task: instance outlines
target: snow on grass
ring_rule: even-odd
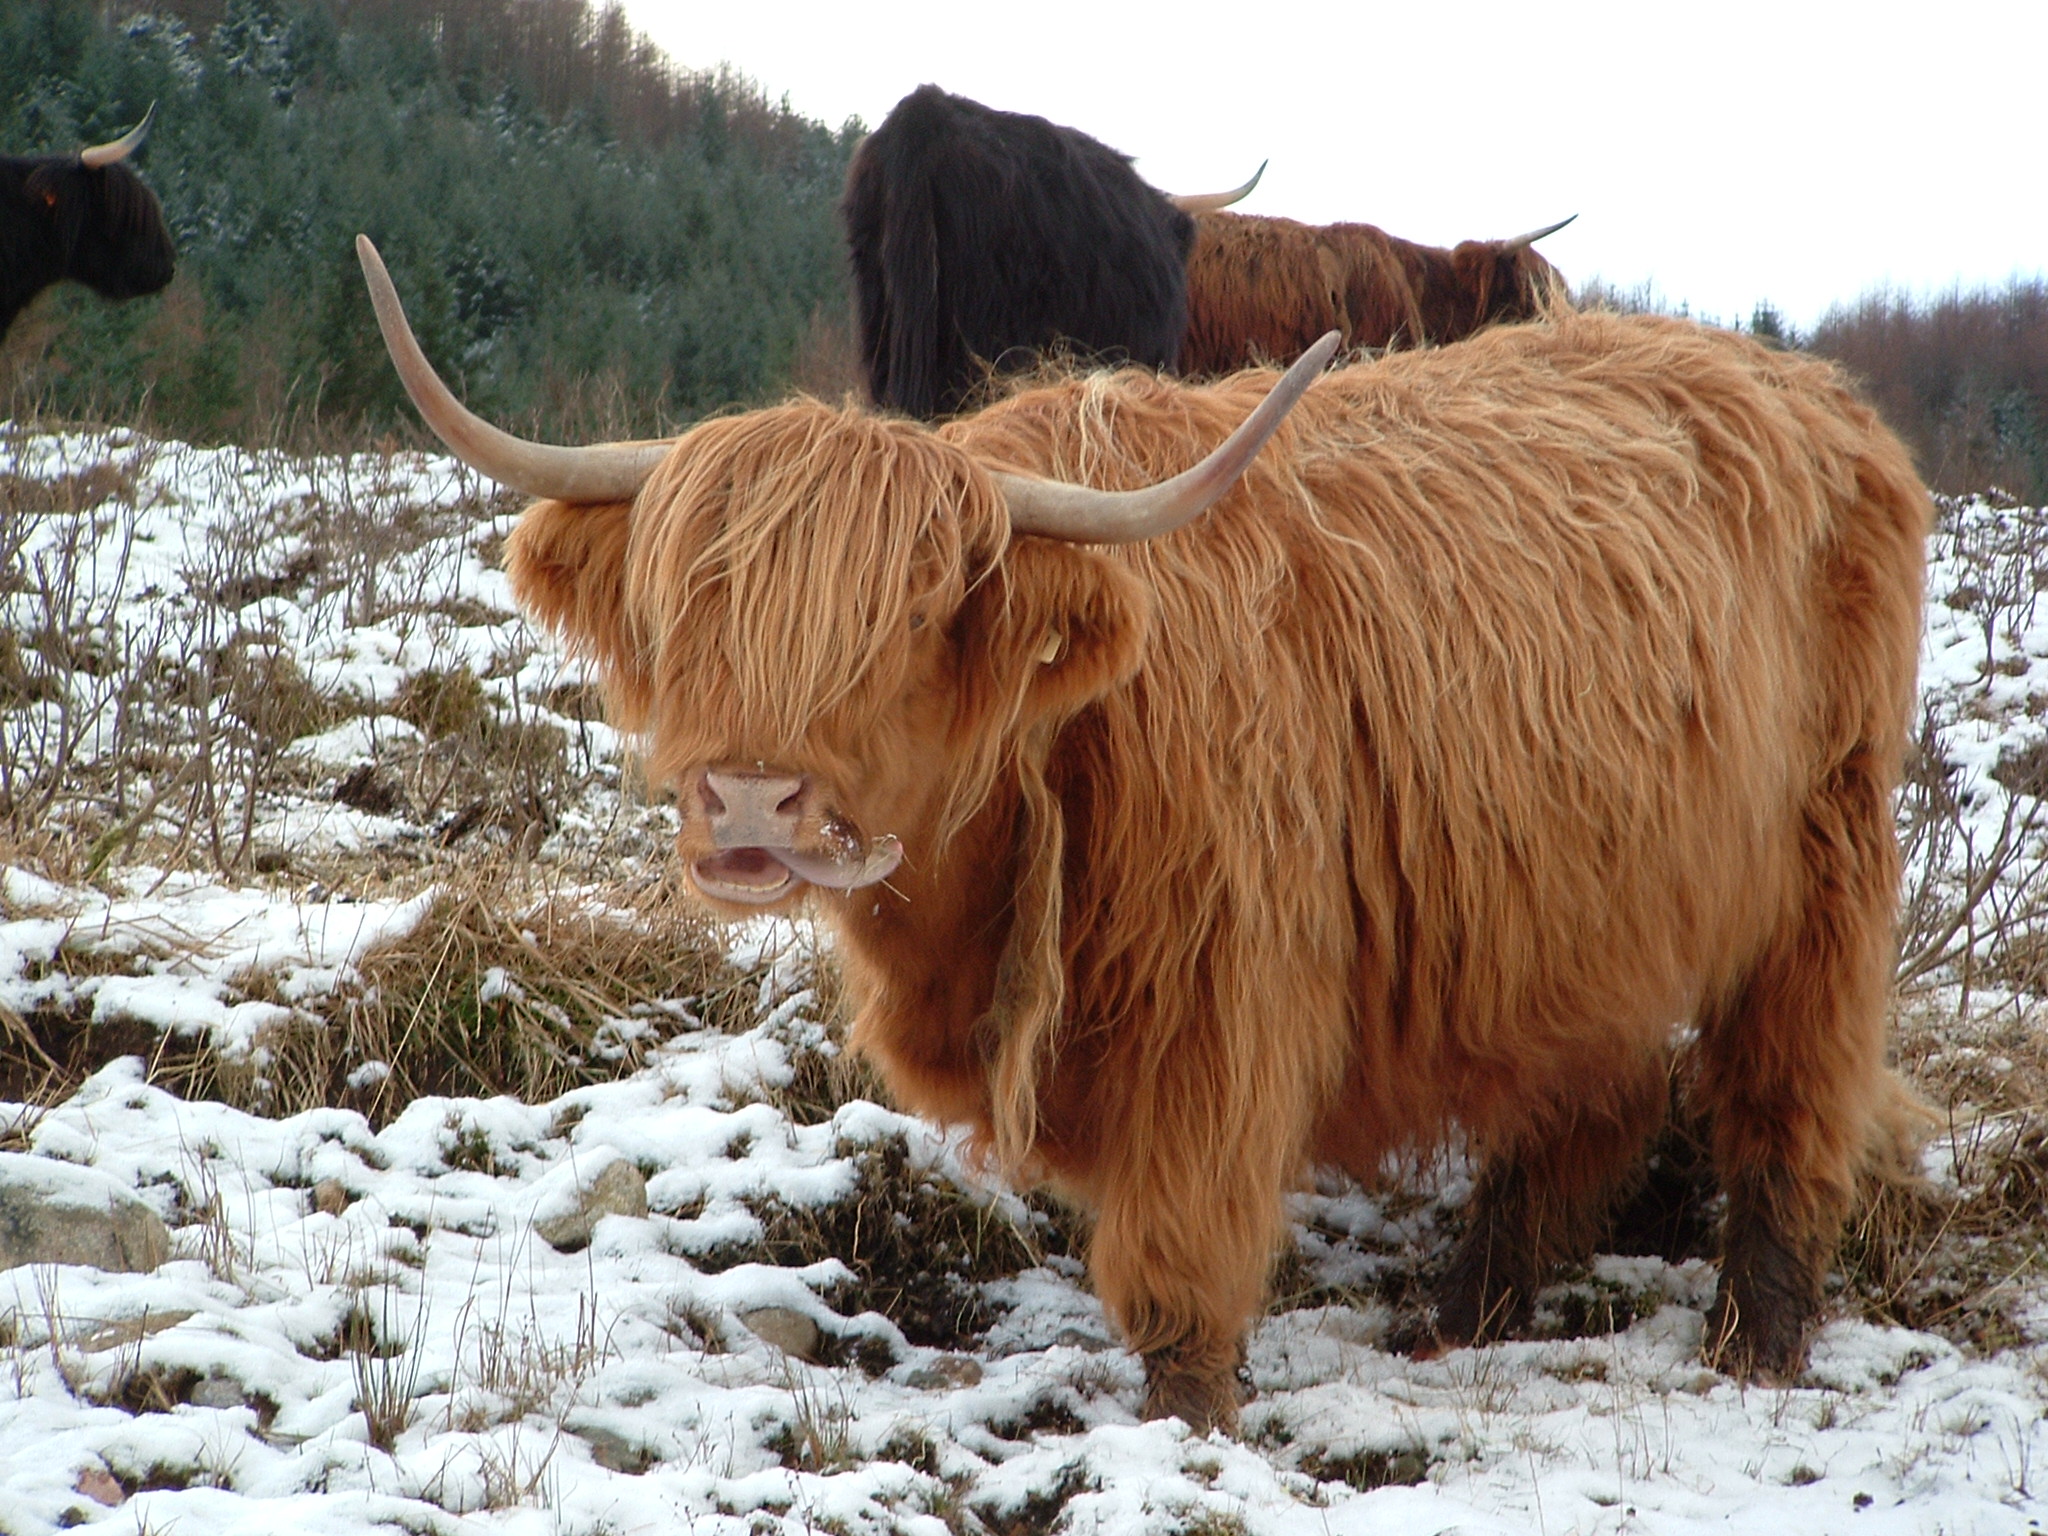
[[[2016,1340],[1989,1350],[1837,1315],[1794,1389],[1742,1388],[1697,1363],[1713,1265],[1606,1256],[1546,1295],[1540,1317],[1613,1316],[1618,1332],[1540,1337],[1414,1362],[1381,1349],[1407,1281],[1441,1249],[1466,1187],[1455,1163],[1388,1194],[1335,1186],[1296,1197],[1302,1294],[1256,1326],[1246,1362],[1254,1391],[1237,1440],[1136,1420],[1143,1387],[1062,1236],[1015,1196],[981,1187],[940,1132],[861,1098],[823,1106],[797,1091],[835,1053],[812,952],[767,922],[731,934],[730,961],[754,986],[742,1019],[711,1029],[690,997],[661,1001],[662,1038],[632,1073],[539,1102],[420,1096],[382,1125],[340,1108],[270,1119],[153,1088],[136,1060],[110,1063],[54,1107],[0,1106],[13,1146],[95,1168],[136,1190],[173,1228],[173,1260],[144,1276],[55,1267],[0,1273],[0,1532],[23,1536],[92,1523],[120,1532],[359,1533],[1069,1533],[2038,1532],[2048,1520],[2048,1301],[2032,1268],[2010,1308]],[[0,1003],[17,1015],[118,1016],[247,1051],[267,1024],[359,985],[364,954],[416,926],[433,898],[433,849],[487,836],[569,862],[596,848],[615,877],[660,867],[661,813],[628,804],[620,739],[575,703],[584,673],[535,642],[486,557],[507,524],[446,461],[406,456],[308,460],[161,445],[123,433],[0,436],[0,466],[49,502],[10,530],[22,582],[0,604],[22,659],[0,664],[8,792],[48,794],[48,820],[99,853],[59,880],[17,867],[0,872]],[[1924,660],[1930,782],[1954,814],[1912,844],[1931,942],[2003,835],[1999,888],[2021,912],[2040,876],[2037,780],[2048,694],[2040,512],[1976,502],[1947,505],[1932,550]],[[2013,1069],[1975,1034],[1991,1007],[2035,1027],[2019,981],[1955,991],[1958,964],[2000,964],[2002,938],[1963,927],[1928,962],[1957,1011],[1955,1071]],[[915,1286],[961,1285],[978,1307],[957,1338],[874,1277],[875,1227],[920,1212],[903,1248],[989,1241]],[[586,1248],[558,1253],[532,1231],[600,1167],[623,1160],[646,1177],[647,1216],[603,1216]],[[527,787],[550,802],[520,821],[465,762],[523,747],[547,731],[561,760]],[[178,767],[205,741],[250,768],[247,796],[195,835],[202,800]],[[409,892],[343,897],[326,883],[373,856],[420,866]],[[129,690],[101,658],[168,657],[158,682]],[[255,646],[266,664],[236,704],[226,658]],[[259,879],[254,850],[269,847],[321,871]],[[476,977],[480,1002],[513,997],[520,980],[503,970]],[[767,1341],[794,1319],[818,1330],[798,1355]],[[74,755],[62,776],[35,766],[58,746]],[[478,678],[472,705],[433,680]]]
[[[22,1014],[50,1007],[100,1020],[133,1018],[171,1034],[203,1034],[223,1055],[241,1055],[261,1028],[290,1015],[290,1009],[275,1003],[232,1000],[234,983],[251,975],[266,975],[290,1003],[334,990],[370,946],[408,933],[432,902],[432,892],[403,900],[294,902],[259,889],[227,887],[204,877],[145,869],[123,871],[125,895],[110,897],[97,890],[61,891],[19,869],[0,869],[0,887],[11,909],[20,901],[37,915],[0,922],[0,1003]],[[132,959],[141,973],[70,975],[64,967],[66,953]]]
[[[1238,1442],[1136,1420],[1143,1373],[1120,1349],[1072,1263],[1026,1270],[1000,1288],[1004,1319],[971,1371],[953,1353],[911,1345],[886,1319],[834,1311],[843,1265],[701,1267],[693,1260],[752,1200],[816,1205],[844,1194],[861,1144],[893,1136],[964,1182],[950,1148],[925,1125],[863,1103],[808,1127],[733,1095],[779,1054],[767,1039],[707,1035],[675,1041],[631,1080],[581,1090],[549,1105],[423,1099],[381,1132],[340,1110],[269,1121],[148,1088],[135,1063],[114,1064],[33,1125],[35,1152],[87,1162],[133,1186],[174,1225],[175,1259],[150,1276],[21,1269],[0,1277],[0,1311],[12,1332],[12,1401],[0,1395],[0,1474],[13,1531],[40,1532],[100,1509],[75,1490],[95,1466],[133,1492],[120,1518],[156,1529],[372,1530],[396,1508],[433,1530],[442,1510],[503,1530],[913,1531],[1034,1526],[1060,1509],[1069,1531],[1836,1530],[2025,1532],[2044,1512],[2033,1485],[2048,1453],[2048,1384],[2036,1345],[1977,1360],[1933,1336],[1837,1320],[1819,1336],[1807,1382],[1794,1390],[1744,1389],[1700,1367],[1696,1351],[1712,1266],[1609,1259],[1597,1278],[1635,1294],[1647,1315],[1615,1336],[1510,1343],[1417,1363],[1377,1349],[1378,1319],[1345,1307],[1309,1307],[1267,1318],[1250,1341],[1251,1401]],[[531,1215],[573,1165],[622,1156],[651,1173],[647,1218],[604,1217],[587,1250],[558,1254],[532,1234]],[[750,1335],[740,1316],[766,1306],[801,1311],[833,1335],[879,1339],[862,1364],[809,1365]],[[362,1406],[381,1380],[402,1383],[405,1423],[378,1446]],[[106,1404],[145,1402],[152,1381],[171,1410],[134,1416]],[[177,1320],[126,1342],[146,1318]]]

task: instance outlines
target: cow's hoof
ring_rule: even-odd
[[[1708,1313],[1701,1341],[1701,1361],[1709,1368],[1741,1381],[1772,1387],[1793,1385],[1804,1371],[1807,1359],[1808,1318],[1795,1308],[1753,1308],[1746,1314],[1729,1298],[1724,1285]]]
[[[1148,1362],[1146,1392],[1142,1415],[1146,1421],[1174,1417],[1182,1418],[1198,1436],[1218,1428],[1229,1434],[1235,1431],[1240,1403],[1244,1395],[1234,1372],[1200,1372],[1179,1368],[1154,1366]]]
[[[1383,1341],[1385,1352],[1418,1360],[1432,1360],[1442,1354],[1449,1343],[1438,1330],[1433,1308],[1404,1317],[1390,1327]]]
[[[1532,1284],[1515,1285],[1499,1283],[1480,1266],[1459,1264],[1437,1288],[1430,1322],[1439,1347],[1459,1347],[1488,1344],[1517,1334],[1527,1327],[1533,1310],[1527,1298],[1535,1292]]]

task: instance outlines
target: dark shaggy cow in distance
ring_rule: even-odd
[[[125,162],[147,135],[154,108],[141,123],[117,140],[68,155],[0,158],[0,338],[16,317],[43,289],[65,278],[80,281],[109,299],[127,299],[161,291],[173,277],[176,250],[155,195]]]
[[[1306,225],[1290,219],[1215,212],[1200,215],[1188,270],[1188,324],[1178,366],[1190,376],[1223,374],[1261,363],[1289,363],[1328,330],[1338,330],[1347,347],[1381,349],[1452,343],[1494,323],[1530,319],[1564,290],[1562,279],[1532,245],[1562,223],[1509,240],[1467,241],[1449,250],[1402,240],[1368,224]]]
[[[1034,365],[1043,352],[1060,347],[1087,358],[1165,368],[1175,363],[1185,325],[1186,262],[1194,230],[1190,212],[1140,178],[1127,158],[1092,137],[1036,116],[999,111],[926,84],[904,98],[854,154],[841,206],[854,284],[860,362],[872,404],[928,420],[956,412],[976,396],[992,371]],[[1234,195],[1177,201],[1211,207]]]
[[[1287,1229],[1282,1196],[1316,1164],[1372,1179],[1391,1157],[1461,1139],[1481,1164],[1468,1231],[1434,1298],[1434,1335],[1462,1343],[1517,1326],[1551,1262],[1584,1250],[1664,1117],[1674,1033],[1687,1024],[1725,1208],[1722,1274],[1702,1353],[1728,1371],[1781,1379],[1798,1370],[1856,1175],[1903,1117],[1883,1056],[1899,867],[1890,799],[1908,741],[1930,503],[1899,443],[1826,364],[1666,317],[1568,314],[1325,374],[1246,469],[1245,451],[1322,359],[1196,387],[1134,370],[1053,380],[938,428],[805,400],[705,422],[675,441],[560,451],[491,436],[431,375],[377,267],[380,316],[409,387],[438,432],[483,471],[535,495],[506,556],[520,600],[600,666],[615,722],[645,740],[649,777],[677,791],[680,859],[716,911],[780,911],[807,897],[834,929],[856,1013],[852,1036],[907,1106],[956,1126],[1016,1178],[1046,1180],[1095,1213],[1089,1261],[1097,1292],[1148,1367],[1147,1411],[1214,1425],[1234,1418],[1241,1343]]]

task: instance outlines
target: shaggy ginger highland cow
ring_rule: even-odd
[[[388,341],[428,421],[477,468],[536,496],[507,552],[521,600],[602,666],[615,719],[647,742],[649,776],[676,789],[684,867],[718,911],[781,910],[807,897],[835,930],[857,1011],[853,1037],[908,1106],[958,1126],[1016,1177],[1048,1180],[1094,1213],[1093,1283],[1148,1369],[1147,1411],[1214,1426],[1234,1419],[1241,1342],[1285,1230],[1282,1193],[1316,1163],[1372,1177],[1388,1156],[1461,1134],[1483,1163],[1469,1230],[1435,1300],[1434,1329],[1452,1343],[1514,1327],[1550,1261],[1583,1248],[1662,1118],[1673,1026],[1691,1021],[1726,1212],[1723,1275],[1705,1334],[1708,1359],[1745,1376],[1795,1373],[1852,1186],[1890,1101],[1883,1028],[1898,865],[1889,806],[1912,694],[1928,501],[1898,444],[1825,365],[1669,318],[1579,314],[1325,375],[1277,422],[1323,359],[1196,388],[1136,371],[1054,380],[938,429],[804,400],[703,423],[673,442],[552,450],[501,436],[463,411],[420,358],[373,252],[365,252]]]

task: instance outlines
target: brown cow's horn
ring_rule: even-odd
[[[1113,492],[995,471],[996,484],[1006,499],[1013,531],[1079,543],[1132,543],[1159,536],[1188,523],[1227,492],[1337,350],[1341,334],[1328,331],[1298,359],[1258,406],[1221,445],[1191,469],[1144,490]]]
[[[1553,224],[1524,234],[1504,242],[1504,248],[1508,250],[1517,250],[1527,248],[1537,241],[1563,229],[1577,218],[1575,214]]]
[[[141,121],[116,140],[83,149],[79,154],[80,161],[86,168],[98,169],[123,161],[145,141],[153,120],[155,105],[153,101]]]
[[[1183,212],[1194,215],[1222,210],[1243,199],[1257,186],[1269,162],[1263,161],[1251,179],[1231,191],[1221,193],[1171,196],[1170,200]]]
[[[667,456],[675,439],[605,444],[575,448],[532,443],[506,433],[479,419],[458,401],[428,363],[411,330],[383,262],[370,239],[359,234],[356,245],[382,334],[402,383],[427,424],[459,459],[486,476],[528,496],[574,502],[626,501],[633,498],[654,468]]]

